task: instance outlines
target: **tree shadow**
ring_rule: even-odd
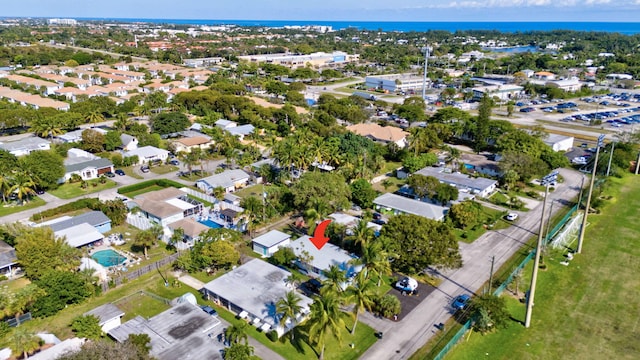
[[[287,336],[289,341],[298,353],[305,355],[306,351],[304,346],[305,342],[312,350],[317,358],[320,355],[311,341],[309,335],[309,325],[304,325],[300,325],[295,327],[292,331],[294,331],[294,338],[292,341],[289,333],[285,334],[280,340],[282,343],[286,342],[284,337]]]

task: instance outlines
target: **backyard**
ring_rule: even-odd
[[[85,182],[67,183],[60,185],[57,189],[49,191],[50,194],[59,198],[64,199],[69,199],[97,192],[117,186],[117,183],[111,180],[106,179],[106,181],[102,184],[100,179],[94,179]]]
[[[568,267],[559,263],[565,259],[563,252],[550,252],[545,258],[546,270],[540,272],[539,276],[531,327],[526,330],[519,322],[525,318],[525,306],[507,292],[508,307],[515,321],[506,329],[483,336],[475,333],[465,336],[465,340],[451,351],[446,359],[473,359],[490,357],[494,359],[587,359],[635,359],[640,352],[640,344],[637,340],[638,312],[637,290],[640,284],[637,274],[640,240],[637,236],[637,220],[640,210],[640,183],[630,175],[623,179],[610,179],[614,185],[605,190],[613,198],[607,202],[600,215],[590,215],[582,255],[576,255]],[[531,262],[524,270],[525,278],[523,283],[528,284],[527,276],[531,271]]]

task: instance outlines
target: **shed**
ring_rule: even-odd
[[[108,303],[101,306],[95,308],[83,314],[86,315],[92,315],[98,317],[99,321],[99,325],[101,326],[103,332],[107,333],[112,329],[117,327],[121,325],[121,318],[126,314],[114,304]]]
[[[291,236],[285,233],[281,232],[277,230],[272,230],[267,233],[257,237],[252,240],[253,244],[253,251],[265,257],[269,257],[281,248],[290,244],[290,240]]]

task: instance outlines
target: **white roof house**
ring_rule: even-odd
[[[114,304],[108,303],[90,310],[83,315],[92,315],[98,317],[99,321],[99,325],[101,326],[103,332],[107,333],[107,332],[116,327],[121,325],[121,318],[126,314]]]
[[[274,304],[284,297],[286,293],[292,290],[285,280],[292,274],[288,271],[280,268],[259,259],[254,259],[207,283],[202,290],[205,296],[244,318],[248,318],[253,323],[260,326],[265,332],[270,328],[276,330],[280,335],[290,329],[294,324],[287,323],[286,330],[280,322],[280,316],[276,312]],[[304,295],[299,294],[301,299],[300,304],[302,310],[297,322],[303,319],[304,314],[308,314],[312,300]]]
[[[475,194],[481,197],[487,197],[494,191],[497,185],[497,181],[495,180],[484,178],[474,178],[461,173],[445,172],[443,168],[432,167],[428,166],[414,173],[426,176],[431,176],[436,178],[441,182],[456,186],[460,192],[467,192]]]
[[[387,213],[400,214],[411,214],[420,216],[437,221],[442,221],[448,210],[448,208],[418,200],[411,199],[406,197],[390,193],[385,193],[376,198],[373,202],[377,210]]]
[[[145,146],[137,149],[124,152],[124,157],[138,156],[139,164],[150,163],[148,162],[159,160],[163,162],[167,159],[169,155],[169,151],[151,146]]]
[[[104,235],[98,231],[95,227],[87,223],[81,223],[81,224],[60,230],[54,233],[56,237],[62,238],[64,237],[68,245],[78,248],[91,244],[95,242],[103,240]]]
[[[250,176],[245,171],[238,169],[227,170],[219,174],[213,175],[196,181],[196,186],[200,189],[210,194],[215,188],[220,187],[224,188],[226,192],[232,192],[244,186],[249,182]]]
[[[47,140],[37,137],[30,137],[15,141],[3,143],[0,143],[0,148],[7,151],[16,156],[21,156],[30,154],[32,151],[45,150],[50,150],[50,146],[51,142]]]
[[[277,230],[272,230],[267,233],[257,237],[252,240],[254,253],[255,252],[265,257],[269,257],[272,255],[282,247],[289,245],[290,243],[291,236],[285,233],[281,232]]]
[[[289,246],[298,257],[297,264],[300,268],[307,271],[311,274],[323,278],[324,271],[328,270],[330,266],[334,265],[345,271],[348,277],[352,276],[361,270],[361,267],[352,265],[351,260],[358,258],[351,255],[339,247],[329,243],[325,244],[320,250],[310,241],[310,237],[306,235],[291,242]],[[311,260],[307,262],[303,259],[308,256]]]

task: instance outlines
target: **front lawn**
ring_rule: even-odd
[[[158,166],[154,166],[150,168],[150,171],[157,174],[165,174],[173,172],[178,171],[179,168],[177,166],[169,165],[160,165]]]
[[[101,183],[100,179],[94,179],[89,181],[83,182],[70,183],[66,183],[58,187],[57,189],[49,191],[49,193],[61,199],[70,199],[81,196],[101,191],[107,189],[112,188],[118,185],[113,181],[108,179],[103,183]],[[83,189],[83,183],[86,186]]]
[[[324,357],[327,360],[346,360],[357,359],[372,345],[376,342],[375,331],[370,327],[360,321],[358,322],[355,334],[349,333],[353,324],[353,319],[350,314],[345,313],[344,316],[346,326],[341,333],[342,339],[341,343],[331,336],[327,338]],[[319,355],[320,349],[309,344],[310,342],[308,334],[308,322],[294,328],[294,340],[292,344],[290,333],[287,333],[274,343],[267,338],[265,333],[258,331],[254,326],[248,326],[247,334],[282,356],[286,359],[316,359]],[[238,319],[231,313],[224,308],[217,306],[210,301],[211,306],[215,308],[218,312],[220,317],[232,324],[243,322],[247,320]]]
[[[150,186],[146,187],[140,189],[125,193],[120,193],[128,198],[132,198],[138,195],[145,193],[164,189],[165,188],[155,184],[151,184]]]
[[[135,172],[134,167],[130,167],[124,167],[120,168],[125,172],[125,174],[133,178],[138,179],[144,179],[144,177]]]
[[[32,197],[28,203],[23,203],[23,205],[19,205],[14,201],[3,203],[0,207],[0,217],[27,210],[35,208],[47,204],[44,200],[39,197]]]
[[[508,227],[511,225],[503,218],[506,214],[505,212],[484,206],[481,206],[481,212],[477,224],[468,227],[464,229],[454,228],[453,231],[459,241],[467,243],[471,243],[478,238],[488,230],[500,230]]]

